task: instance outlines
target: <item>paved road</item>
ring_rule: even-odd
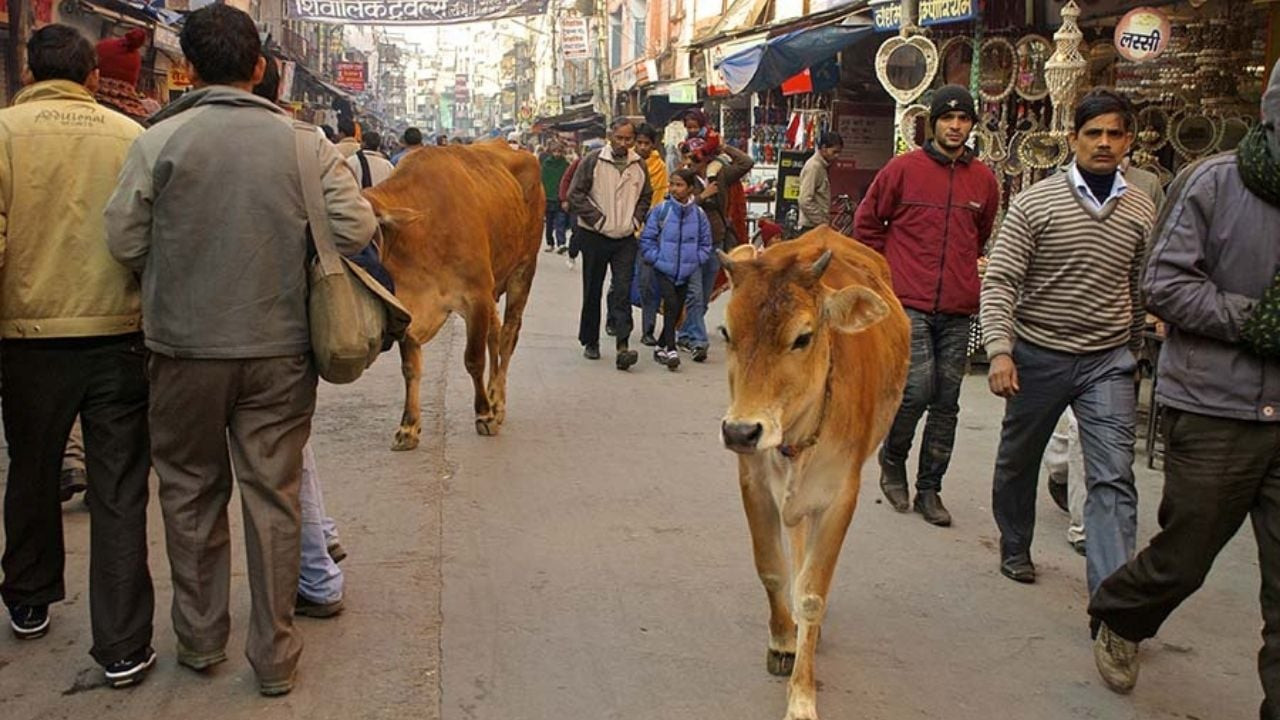
[[[333,621],[305,621],[306,645],[298,690],[280,701],[259,699],[241,652],[248,594],[241,573],[234,579],[233,658],[210,680],[198,678],[173,663],[166,566],[156,517],[152,548],[158,588],[157,639],[161,665],[142,687],[117,693],[100,687],[90,658],[84,597],[86,513],[68,510],[70,601],[55,608],[55,629],[46,639],[24,645],[0,635],[0,718],[160,717],[217,718],[426,718],[430,720],[776,719],[785,713],[785,683],[764,673],[766,603],[753,570],[732,456],[718,447],[716,427],[726,399],[722,347],[714,345],[710,362],[669,373],[646,359],[628,375],[581,358],[574,341],[579,285],[558,256],[544,256],[512,371],[508,421],[498,438],[480,438],[472,430],[470,385],[461,366],[459,325],[451,324],[428,352],[423,394],[427,418],[422,448],[409,454],[387,452],[401,402],[397,361],[388,355],[353,387],[323,389],[315,436],[331,512],[340,522],[348,550],[348,611]],[[1036,558],[1043,580],[1030,587],[999,577],[988,497],[1000,407],[976,375],[966,382],[957,452],[944,494],[957,524],[940,530],[880,505],[871,468],[837,574],[818,662],[820,710],[827,719],[1085,719],[1246,718],[1256,716],[1257,566],[1247,528],[1225,551],[1204,587],[1144,650],[1140,686],[1128,699],[1107,692],[1094,673],[1085,624],[1084,563],[1065,545],[1065,518],[1044,496]],[[1154,531],[1159,475],[1139,469],[1142,537]]]

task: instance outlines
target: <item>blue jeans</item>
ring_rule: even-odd
[[[1063,411],[1070,406],[1076,415],[1084,458],[1087,497],[1084,513],[1088,589],[1091,596],[1103,580],[1134,556],[1137,498],[1133,471],[1136,413],[1136,397],[1133,379],[1137,364],[1133,354],[1125,347],[1079,355],[1056,351],[1018,340],[1013,353],[1021,392],[1007,400],[993,482],[993,512],[1001,534],[1001,557],[1029,552],[1034,531],[1036,495],[1041,458]]]
[[[719,259],[715,254],[702,266],[700,275],[695,273],[688,281],[686,305],[686,319],[677,332],[677,341],[695,348],[708,348],[710,343],[705,319],[715,281],[720,269]]]
[[[942,480],[951,459],[958,418],[960,393],[968,358],[967,348],[971,319],[968,315],[931,314],[908,308],[906,313],[911,323],[911,347],[910,368],[901,405],[880,452],[881,465],[904,466],[907,460],[919,420],[928,411],[918,466],[917,491],[940,491]]]
[[[545,240],[547,247],[560,247],[567,245],[566,234],[569,218],[567,213],[562,210],[558,200],[547,199],[546,203],[545,216]]]
[[[343,598],[343,573],[328,553],[328,541],[326,537],[326,525],[332,527],[333,521],[326,517],[322,492],[314,454],[309,441],[303,450],[302,478],[300,488],[301,520],[301,563],[298,592],[307,599],[319,603],[332,603]]]

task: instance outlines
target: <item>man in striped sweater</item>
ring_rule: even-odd
[[[1155,205],[1145,193],[1130,190],[1118,168],[1133,139],[1131,106],[1124,98],[1108,90],[1093,90],[1078,104],[1071,141],[1077,161],[1070,168],[1027,189],[1013,201],[993,247],[981,295],[981,322],[990,365],[989,384],[993,393],[1007,400],[994,476],[993,511],[1001,533],[1001,573],[1017,582],[1035,582],[1035,569],[1030,558],[1039,462],[1059,417],[1068,406],[1076,413],[1084,449],[1087,496],[1085,511],[1087,577],[1090,595],[1102,580],[1132,557],[1135,542],[1137,498],[1133,473],[1136,401],[1133,378],[1144,316],[1139,296],[1139,274],[1145,239],[1154,221]]]

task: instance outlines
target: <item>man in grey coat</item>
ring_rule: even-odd
[[[226,659],[230,562],[227,510],[234,472],[241,491],[252,602],[246,653],[265,696],[289,693],[303,642],[293,622],[300,553],[299,489],[303,449],[310,432],[318,378],[311,359],[307,306],[307,222],[296,147],[301,133],[317,155],[330,225],[338,251],[349,256],[366,246],[377,225],[371,209],[336,149],[311,129],[301,129],[269,101],[250,93],[266,69],[257,29],[248,15],[227,5],[211,5],[189,15],[181,34],[181,46],[194,71],[197,89],[166,109],[133,145],[106,211],[108,246],[115,258],[141,275],[144,331],[149,349],[151,443],[174,587],[173,616],[179,663],[199,672]]]
[[[1170,188],[1169,198],[1161,214],[1144,283],[1147,308],[1165,321],[1170,329],[1160,357],[1157,397],[1164,409],[1165,485],[1159,512],[1160,531],[1148,547],[1102,582],[1088,606],[1096,636],[1093,650],[1099,672],[1109,688],[1122,693],[1132,690],[1138,675],[1137,643],[1154,636],[1166,618],[1202,584],[1217,554],[1250,516],[1258,545],[1264,644],[1259,656],[1259,671],[1265,696],[1260,713],[1264,720],[1280,719],[1280,352],[1273,341],[1280,311],[1280,291],[1275,288],[1280,269],[1280,159],[1280,65],[1276,65],[1262,103],[1262,120],[1232,153],[1214,156],[1186,168]]]

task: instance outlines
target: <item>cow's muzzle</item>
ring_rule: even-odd
[[[727,449],[740,453],[751,453],[757,450],[764,431],[763,423],[757,422],[739,422],[723,421],[721,429],[722,440]]]

